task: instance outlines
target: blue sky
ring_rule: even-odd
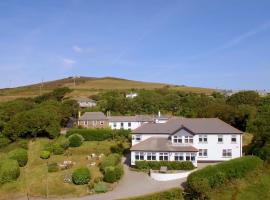
[[[112,76],[136,80],[163,82],[184,85],[218,88],[235,89],[270,89],[270,0],[236,0],[206,0],[202,1],[188,0],[116,0],[112,1],[94,0],[11,0],[7,1],[0,1],[0,87],[18,86],[37,82],[62,78],[68,76],[78,75],[95,77]]]

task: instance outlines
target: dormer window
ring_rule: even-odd
[[[135,141],[137,142],[141,141],[141,135],[135,135]]]
[[[185,136],[185,143],[193,143],[193,136]]]
[[[182,136],[173,136],[173,143],[183,143],[182,140]]]

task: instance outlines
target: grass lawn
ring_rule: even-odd
[[[264,170],[254,173],[247,177],[243,179],[238,180],[231,184],[227,185],[221,189],[219,190],[215,190],[211,195],[211,199],[226,200],[263,200],[270,199],[270,171],[269,164],[268,166],[264,168]]]
[[[155,193],[148,195],[141,196],[132,198],[124,199],[121,200],[184,200],[183,196],[182,195],[182,190],[178,188],[174,188],[161,192]]]
[[[70,160],[76,163],[71,169],[56,172],[48,173],[46,160],[42,160],[39,156],[42,149],[44,145],[51,140],[44,138],[39,138],[34,141],[30,141],[28,147],[28,162],[26,166],[21,168],[21,174],[17,181],[5,184],[0,186],[0,199],[14,199],[14,198],[26,195],[27,193],[31,196],[41,196],[46,197],[46,184],[48,180],[48,193],[49,197],[62,196],[60,197],[78,196],[82,196],[88,194],[88,189],[87,185],[79,186],[73,184],[67,183],[63,181],[65,174],[71,174],[76,167],[89,165],[91,161],[87,160],[86,156],[94,153],[98,155],[102,153],[105,154],[110,154],[110,147],[116,143],[115,141],[109,141],[95,142],[85,141],[82,146],[75,148],[70,148],[67,150],[70,154],[69,156],[65,155],[52,155],[48,162],[50,163],[52,162],[63,163],[64,160]],[[101,177],[102,175],[97,166],[90,166],[89,168],[93,179],[97,177]],[[0,159],[4,157],[7,152],[17,147],[16,143],[12,143],[11,145],[0,150]],[[96,160],[97,165],[100,161]]]

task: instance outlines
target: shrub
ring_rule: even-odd
[[[107,187],[105,183],[104,182],[100,182],[96,184],[95,183],[94,190],[96,193],[103,193],[107,192]]]
[[[124,173],[123,165],[119,165],[115,166],[115,168],[116,180],[120,180]]]
[[[58,144],[54,144],[53,147],[53,154],[55,155],[59,155],[63,154],[65,150]]]
[[[40,157],[40,158],[45,159],[46,159],[50,158],[50,153],[51,155],[50,151],[43,150],[42,152],[41,150]]]
[[[125,150],[125,149],[122,143],[118,143],[118,144],[111,146],[110,151],[111,149],[112,154],[113,153],[123,154]]]
[[[187,193],[192,194],[192,198],[198,198],[200,199],[207,198],[208,194],[207,193],[210,189],[219,187],[223,185],[227,182],[239,178],[243,178],[251,172],[263,166],[263,161],[259,158],[255,156],[245,156],[245,157],[233,159],[213,166],[209,166],[200,170],[194,172],[189,175],[187,181],[187,185],[186,189]]]
[[[116,178],[115,167],[111,166],[105,168],[104,179],[105,182],[112,183],[116,181],[117,180]]]
[[[159,170],[161,166],[166,166],[168,170],[190,170],[194,169],[194,165],[189,161],[177,162],[179,161],[136,161],[136,168],[140,170],[147,170],[151,169],[155,170]]]
[[[79,185],[87,184],[90,180],[91,176],[89,169],[85,167],[80,167],[82,168],[77,168],[77,169],[73,171],[72,176],[72,180],[74,184]]]
[[[20,170],[18,162],[14,160],[9,159],[2,161],[0,168],[0,183],[3,183],[13,181],[17,179],[20,175]]]
[[[56,142],[65,150],[69,147],[70,143],[68,139],[64,137],[60,137],[58,141]]]
[[[110,154],[109,156],[105,157],[103,161],[101,162],[100,166],[100,170],[103,172],[105,172],[105,169],[106,167],[115,166],[120,163],[121,159],[121,156],[119,154],[113,153],[115,154]]]
[[[77,147],[81,146],[82,142],[83,144],[83,139],[81,135],[77,134],[74,134],[68,137],[69,141],[70,144],[68,144],[72,147]]]
[[[0,148],[2,148],[6,146],[11,143],[11,140],[6,137],[0,137]]]
[[[48,164],[48,172],[56,172],[60,169],[59,168],[56,162]]]
[[[15,149],[9,152],[8,155],[9,158],[17,161],[20,167],[22,167],[26,165],[28,161],[28,155],[26,150],[21,148],[17,148],[19,149]]]

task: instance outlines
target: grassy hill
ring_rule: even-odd
[[[69,77],[67,78],[41,83],[25,86],[13,88],[0,89],[0,101],[5,101],[21,97],[31,97],[51,91],[58,87],[68,87],[74,90],[70,95],[73,96],[80,96],[85,97],[99,92],[104,90],[115,89],[154,89],[163,87],[168,86],[173,89],[185,92],[203,93],[207,93],[207,94],[211,93],[215,90],[213,89],[194,87],[190,87],[173,85],[161,83],[144,82],[110,77],[97,78],[93,77]]]

